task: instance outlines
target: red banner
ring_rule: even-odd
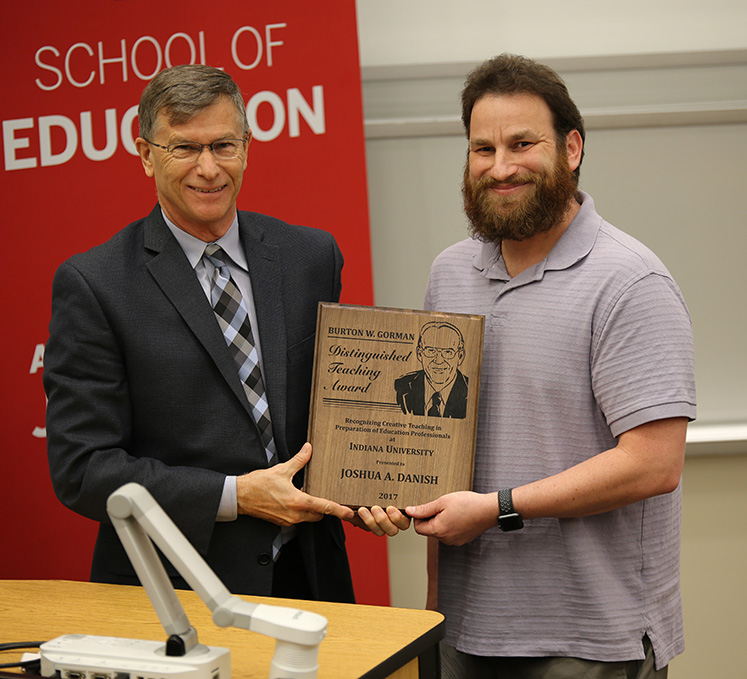
[[[153,181],[145,176],[135,150],[138,97],[149,80],[164,67],[184,63],[204,63],[227,70],[241,86],[254,135],[238,207],[263,212],[294,223],[323,228],[334,234],[345,256],[342,301],[360,304],[373,303],[360,77],[354,3],[329,0],[314,2],[227,0],[214,8],[170,0],[31,0],[4,8],[0,72],[5,92],[0,103],[3,153],[2,196],[5,258],[1,271],[4,329],[2,415],[3,480],[0,504],[4,525],[0,578],[87,579],[96,525],[66,510],[54,497],[46,462],[44,419],[45,403],[41,380],[53,273],[64,258],[104,241],[130,222],[148,213],[156,201]],[[361,603],[389,604],[386,543],[354,530],[347,530],[358,598]]]

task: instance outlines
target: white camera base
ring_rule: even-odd
[[[55,676],[58,672],[61,679],[177,679],[230,679],[231,674],[229,649],[198,644],[186,654],[181,656],[166,656],[164,642],[88,635],[68,634],[56,638],[41,645],[42,676],[48,677]]]
[[[213,613],[213,621],[220,627],[236,627],[269,636],[276,640],[275,654],[270,664],[269,679],[315,679],[317,675],[319,645],[327,634],[327,618],[318,614],[293,608],[250,602],[232,595],[200,555],[144,487],[130,482],[111,494],[107,503],[107,512],[160,621],[168,639],[167,643],[139,640],[72,634],[59,637],[41,645],[41,676],[66,679],[231,679],[229,649],[199,645],[196,630],[192,627],[154,546],[154,542]]]

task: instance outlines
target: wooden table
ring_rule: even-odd
[[[329,620],[327,636],[320,646],[318,679],[380,678],[423,679],[437,676],[438,643],[443,636],[443,615],[431,611],[241,596],[248,601],[301,608],[324,615]],[[61,635],[74,633],[165,641],[166,635],[144,590],[138,587],[62,581],[0,580],[0,643],[50,640]],[[179,591],[178,596],[192,625],[197,631],[200,644],[230,648],[232,676],[238,679],[267,677],[275,645],[274,639],[249,631],[218,627],[213,623],[210,611],[193,591]],[[19,660],[21,651],[2,653],[0,664]]]

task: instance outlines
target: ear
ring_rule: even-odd
[[[253,136],[249,129],[249,138],[246,144],[245,152],[244,152],[243,156],[242,173],[246,170],[248,166],[248,156],[249,150]]]
[[[575,171],[578,167],[581,161],[583,142],[579,131],[574,129],[567,134],[566,141],[566,149],[570,171]]]
[[[150,177],[154,177],[153,160],[153,150],[150,144],[146,140],[139,136],[135,141],[135,146],[142,163],[146,176]]]

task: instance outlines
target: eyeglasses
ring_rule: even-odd
[[[194,142],[183,142],[167,145],[161,145],[144,138],[146,142],[152,145],[163,149],[176,160],[193,162],[197,160],[201,154],[204,148],[208,148],[217,159],[226,160],[237,158],[243,153],[245,144],[251,140],[252,134],[250,133],[241,139],[223,139],[207,144],[201,144]]]
[[[446,360],[453,360],[457,354],[457,350],[453,348],[439,348],[426,346],[421,348],[421,353],[427,358],[432,359],[439,355]]]

